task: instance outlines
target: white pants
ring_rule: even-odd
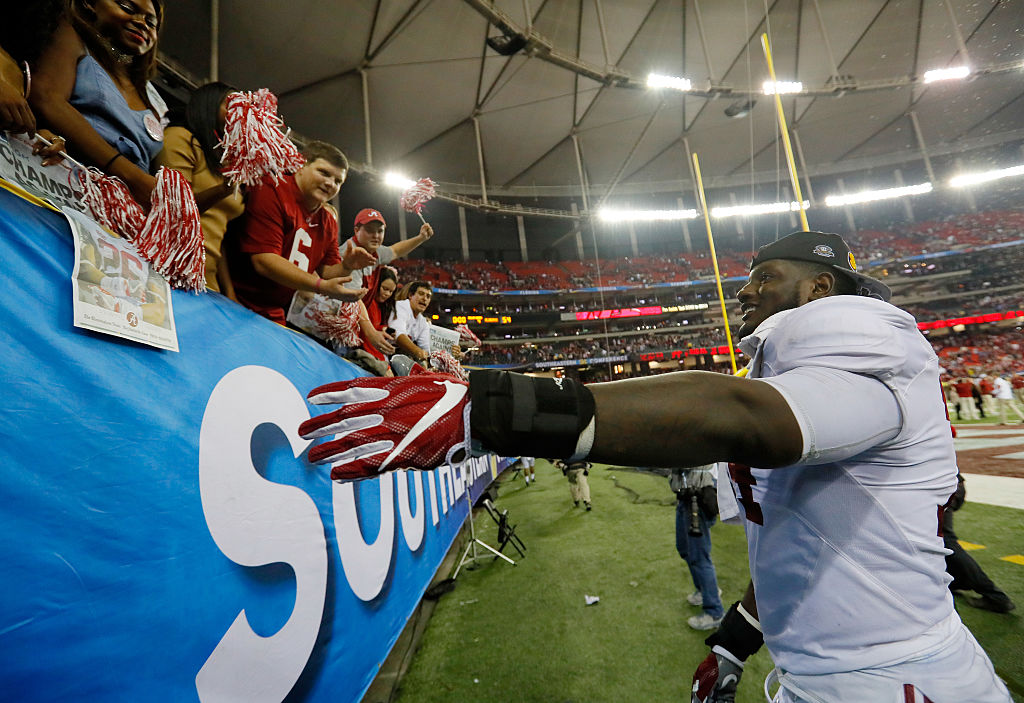
[[[973,397],[959,397],[960,407],[960,413],[963,418],[972,420],[979,419],[979,415]]]
[[[1012,410],[1023,422],[1024,420],[1024,416],[1014,400],[1010,397],[1005,399],[996,399],[996,403],[999,405],[1000,411],[1000,422],[1003,424],[1007,424],[1008,418],[1008,411]]]
[[[774,670],[765,682],[766,697],[772,680],[782,684],[769,703],[927,703],[1013,703],[1008,690],[995,673],[990,660],[967,628],[961,624],[959,630],[932,650],[912,659],[890,667],[824,675],[798,675]]]

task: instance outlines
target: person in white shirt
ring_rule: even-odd
[[[430,341],[430,332],[431,322],[425,313],[432,299],[432,289],[429,283],[417,280],[406,284],[398,295],[394,313],[389,322],[395,342],[396,351],[407,355],[417,362],[426,362],[431,354]]]
[[[1008,425],[1008,410],[1012,410],[1024,423],[1024,414],[1015,402],[1012,386],[1008,378],[1009,374],[1004,374],[994,377],[994,388],[993,395],[999,407],[1000,415],[1000,425]]]

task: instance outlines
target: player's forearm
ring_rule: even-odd
[[[668,467],[701,465],[721,461],[734,461],[766,468],[789,465],[799,458],[802,448],[802,437],[798,424],[784,398],[770,385],[714,373],[693,371],[590,385],[596,404],[594,443],[588,458],[596,462]]]

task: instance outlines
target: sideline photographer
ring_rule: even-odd
[[[590,491],[587,478],[591,464],[586,461],[567,462],[559,460],[554,462],[556,467],[560,469],[568,479],[571,495],[574,503],[574,507],[578,507],[582,499],[586,511],[592,510]]]
[[[689,604],[702,606],[704,612],[698,616],[690,617],[687,622],[690,627],[697,630],[710,630],[718,627],[724,614],[714,566],[711,559],[711,547],[710,528],[715,522],[718,512],[718,507],[713,464],[689,468],[674,468],[670,470],[669,483],[677,498],[676,511],[676,545],[678,553],[687,563],[696,590],[686,598]]]

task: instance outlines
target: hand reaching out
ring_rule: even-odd
[[[383,330],[372,329],[366,332],[367,341],[383,354],[390,355],[395,352],[394,341],[394,337]]]
[[[342,263],[345,269],[352,271],[361,269],[376,264],[377,260],[363,247],[355,245],[349,240],[343,253],[342,258]]]
[[[351,276],[342,276],[334,278],[323,279],[317,291],[329,297],[346,302],[356,302],[365,296],[367,289],[363,288],[354,289],[345,287],[345,283],[351,282]]]
[[[303,422],[299,428],[300,435],[307,440],[336,434],[335,439],[313,447],[309,452],[310,462],[332,464],[332,480],[365,478],[399,468],[429,470],[450,462],[457,451],[467,445],[468,384],[445,374],[419,373],[414,375],[388,378],[367,377],[320,386],[309,393],[308,398],[314,405],[344,403],[341,408]]]

